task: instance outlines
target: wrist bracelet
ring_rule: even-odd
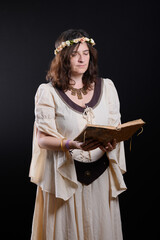
[[[61,148],[64,153],[66,151],[63,146],[63,141],[67,138],[62,138],[61,141]]]
[[[65,146],[67,150],[70,150],[69,143],[71,140],[67,140],[65,144]]]

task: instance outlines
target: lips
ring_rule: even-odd
[[[77,65],[77,67],[86,67],[86,65]]]

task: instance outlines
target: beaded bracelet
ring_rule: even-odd
[[[66,149],[69,150],[70,150],[69,146],[69,142],[72,140],[67,140],[65,144]]]

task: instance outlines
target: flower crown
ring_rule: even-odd
[[[68,40],[64,42],[63,42],[54,50],[54,54],[57,55],[57,53],[59,53],[63,48],[68,47],[76,43],[80,42],[82,43],[87,42],[91,44],[93,47],[95,44],[95,43],[93,39],[91,37],[90,39],[86,37],[80,37],[82,38],[77,38],[72,40]]]

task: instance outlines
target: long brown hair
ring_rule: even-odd
[[[69,84],[71,77],[70,57],[72,53],[75,48],[80,43],[76,43],[68,47],[66,47],[61,50],[53,59],[51,63],[49,71],[47,72],[46,79],[51,82],[53,86],[65,91],[69,89]],[[84,87],[86,90],[90,88],[92,83],[96,82],[97,77],[98,73],[97,58],[97,51],[90,43],[86,42],[88,46],[90,55],[90,59],[88,68],[86,72],[83,75],[82,82],[83,80]],[[55,43],[55,48],[56,48],[64,41],[75,39],[75,38],[79,38],[84,36],[89,38],[89,36],[84,30],[80,29],[76,30],[77,29],[69,29],[61,34]]]

